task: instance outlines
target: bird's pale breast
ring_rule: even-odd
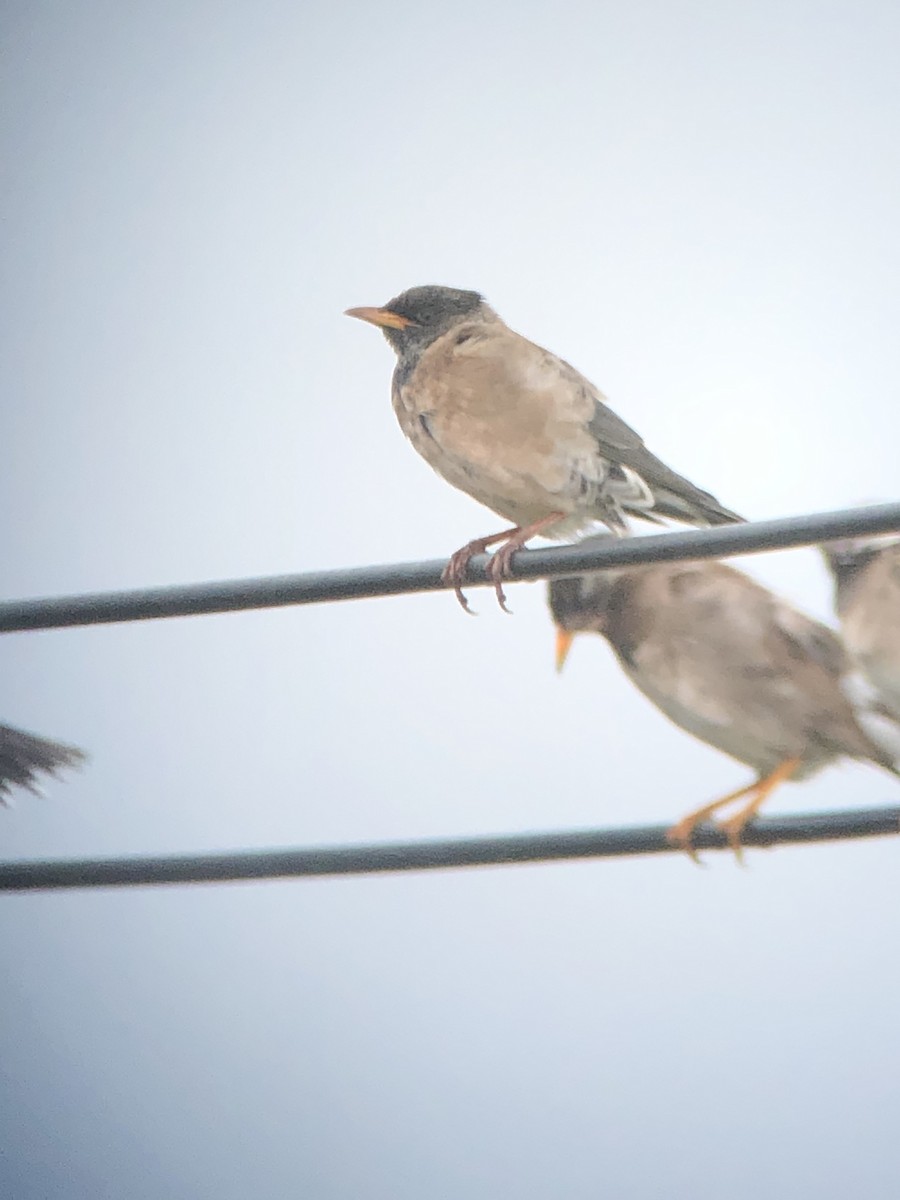
[[[506,328],[478,326],[452,330],[432,344],[422,355],[412,375],[394,385],[394,408],[404,433],[430,465],[448,481],[516,524],[528,524],[557,511],[577,517],[575,527],[590,522],[591,492],[601,489],[609,466],[597,453],[596,443],[586,428],[594,405],[592,399],[560,374],[556,358]]]

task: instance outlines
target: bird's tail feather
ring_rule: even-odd
[[[79,766],[85,759],[84,753],[75,747],[47,739],[4,725],[0,725],[0,803],[5,803],[5,795],[16,785],[38,793],[37,780],[41,773],[55,775],[60,769]]]
[[[712,526],[744,522],[745,518],[721,505],[711,494],[694,489],[689,496],[680,495],[665,488],[654,487],[654,513],[658,516],[695,525],[705,525]],[[647,520],[646,514],[640,514]]]

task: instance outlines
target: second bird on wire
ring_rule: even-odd
[[[738,854],[743,829],[782,780],[804,780],[842,757],[872,762],[895,775],[900,716],[890,722],[891,745],[882,745],[863,727],[864,709],[851,700],[855,665],[836,633],[782,600],[742,572],[716,561],[649,565],[552,580],[548,588],[549,605],[557,628],[557,666],[561,669],[575,634],[586,631],[599,633],[610,643],[625,674],[653,704],[683,730],[755,769],[756,780],[688,814],[670,830],[669,840],[691,852],[694,828],[731,802],[747,801],[721,825]]]

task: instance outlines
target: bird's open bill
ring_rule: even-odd
[[[355,307],[344,311],[346,315],[359,319],[380,327],[386,327],[398,329],[403,329],[417,323],[409,318],[396,313],[387,308],[371,307]]]

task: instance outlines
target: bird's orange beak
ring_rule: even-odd
[[[371,307],[357,307],[345,310],[345,315],[359,319],[380,327],[386,327],[398,329],[403,329],[416,323],[410,319],[385,308]]]
[[[557,672],[561,672],[569,653],[574,637],[573,633],[561,627],[557,627],[556,636],[555,658],[556,668]]]

